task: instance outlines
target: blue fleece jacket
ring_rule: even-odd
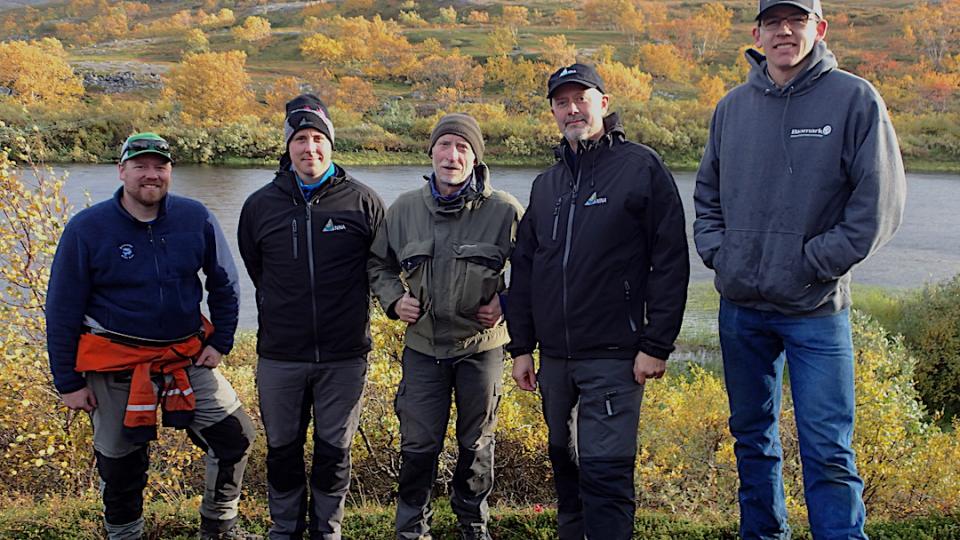
[[[697,217],[693,230],[697,249],[706,266],[716,271],[716,285],[723,298],[746,307],[795,315],[834,313],[850,305],[850,270],[891,238],[901,222],[906,190],[905,176],[896,135],[881,97],[867,81],[838,69],[835,57],[821,40],[813,47],[805,69],[784,87],[777,87],[766,74],[766,59],[755,50],[746,53],[753,67],[747,83],[737,87],[720,101],[712,118],[709,138],[698,173],[694,197]]]
[[[120,204],[121,189],[110,199],[79,212],[67,225],[60,240],[52,267],[46,303],[47,345],[55,386],[63,394],[85,387],[84,378],[74,370],[78,340],[86,325],[97,325],[111,332],[152,340],[175,340],[195,334],[200,327],[200,305],[204,290],[197,272],[203,269],[210,317],[216,330],[207,343],[222,353],[231,351],[238,320],[239,300],[238,275],[225,238],[214,216],[198,201],[170,194],[163,201],[158,217],[152,222],[141,222],[130,215]]]

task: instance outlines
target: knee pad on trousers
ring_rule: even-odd
[[[304,441],[299,438],[286,445],[275,447],[268,446],[267,453],[267,476],[269,485],[274,489],[280,492],[285,492],[306,485],[304,454]]]
[[[607,458],[603,459],[591,459],[587,460],[581,459],[580,466],[580,480],[581,490],[586,494],[601,494],[606,498],[614,499],[633,500],[634,494],[633,474],[635,462],[630,458]]]
[[[314,443],[314,452],[311,476],[313,485],[323,492],[330,493],[346,489],[349,485],[350,475],[350,449],[337,447],[315,438]]]
[[[491,442],[477,451],[470,450],[460,446],[458,458],[452,481],[453,490],[462,497],[469,497],[489,493],[493,485],[493,460],[494,444]]]
[[[438,454],[430,453],[424,453],[402,452],[402,460],[400,473],[398,495],[400,499],[408,504],[416,506],[424,506],[428,502],[436,476],[436,470]]]
[[[188,434],[193,442],[204,451],[212,450],[213,454],[217,457],[221,466],[236,464],[248,453],[256,436],[255,429],[252,422],[243,409],[239,409],[217,423],[202,429],[198,438],[192,430],[188,430]]]
[[[143,490],[147,482],[147,471],[149,464],[149,452],[147,446],[143,446],[128,455],[118,458],[111,458],[95,451],[98,472],[104,483],[103,496],[105,521],[110,524],[126,524],[137,520],[142,516],[143,504]]]

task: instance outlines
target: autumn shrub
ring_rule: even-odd
[[[952,279],[925,287],[921,292],[905,300],[902,308],[903,316],[897,328],[903,335],[906,345],[917,355],[916,384],[923,401],[932,412],[941,411],[947,420],[960,415],[960,273]]]
[[[0,477],[6,495],[38,500],[53,497],[96,496],[97,476],[93,460],[90,424],[85,415],[67,411],[53,389],[45,356],[42,309],[49,265],[58,237],[69,213],[61,181],[41,169],[31,174],[40,180],[27,182],[0,153],[0,278],[5,285],[0,304]],[[858,414],[855,447],[870,514],[892,518],[935,512],[954,513],[960,508],[960,429],[945,430],[930,421],[914,386],[914,362],[901,342],[869,318],[856,312],[852,318],[855,339]],[[721,378],[695,366],[686,370],[671,368],[672,374],[646,388],[639,434],[640,455],[637,461],[637,496],[642,509],[720,523],[735,515],[737,478],[731,438],[726,427],[728,412]],[[403,325],[374,310],[372,321],[373,345],[359,431],[353,445],[354,468],[350,504],[389,504],[394,500],[400,462],[398,425],[392,406],[400,375]],[[506,369],[497,436],[497,483],[493,502],[516,506],[550,504],[554,499],[544,426],[537,394],[517,390]],[[151,472],[146,494],[149,500],[178,504],[195,500],[202,491],[202,455],[183,433],[164,428],[153,446]],[[237,391],[261,434],[255,384],[255,336],[244,331],[221,368]],[[786,392],[781,423],[787,505],[795,521],[804,520],[802,480],[791,400]],[[254,444],[243,487],[249,498],[261,501],[266,489],[265,438],[261,435]],[[456,446],[452,418],[438,469],[437,494],[446,495],[455,465]],[[957,279],[936,294],[925,292],[930,311],[915,316],[938,319],[956,306]]]

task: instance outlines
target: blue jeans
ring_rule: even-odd
[[[719,329],[726,385],[731,413],[729,424],[734,438],[739,477],[740,532],[743,539],[786,539],[790,537],[784,497],[779,423],[784,360],[788,361],[790,385],[795,409],[805,493],[811,529],[815,539],[867,539],[864,532],[865,510],[862,500],[863,483],[857,472],[852,447],[855,407],[853,352],[848,310],[826,316],[799,317],[746,308],[721,299]]]

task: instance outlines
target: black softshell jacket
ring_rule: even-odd
[[[512,256],[512,284],[507,310],[508,327],[512,341],[508,348],[513,355],[531,353],[538,345],[542,354],[558,358],[632,358],[640,351],[665,360],[671,353],[682,323],[689,273],[689,260],[683,208],[674,179],[653,149],[628,141],[615,113],[604,118],[605,134],[599,141],[581,144],[575,168],[570,161],[565,140],[557,150],[558,162],[535,179],[528,208],[520,224],[516,247]]]
[[[369,314],[370,298],[366,267],[371,242],[384,217],[384,203],[372,189],[358,182],[337,165],[333,176],[314,193],[310,201],[305,201],[294,174],[289,170],[290,160],[285,155],[273,181],[250,195],[242,208],[238,229],[239,250],[246,268],[255,286],[259,325],[257,351],[260,356],[276,360],[320,362],[344,359],[363,355],[370,351]]]

